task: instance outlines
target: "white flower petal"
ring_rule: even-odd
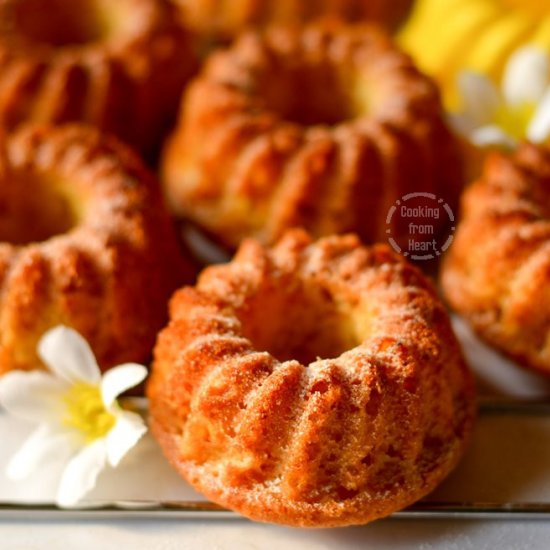
[[[503,131],[500,127],[493,125],[488,125],[477,129],[470,134],[470,141],[475,145],[481,147],[496,146],[508,149],[511,149],[517,146],[517,141]]]
[[[113,467],[117,467],[121,460],[146,432],[147,428],[142,418],[137,414],[126,411],[122,411],[117,414],[117,419],[116,423],[107,436],[107,455],[109,464]]]
[[[447,118],[449,123],[455,131],[463,136],[467,137],[475,130],[475,126],[472,121],[468,116],[461,114],[449,114]]]
[[[550,83],[550,58],[546,52],[534,46],[526,46],[519,49],[509,58],[503,78],[502,87],[505,100],[508,104],[520,104],[526,102],[538,103],[541,99],[546,89]]]
[[[72,458],[64,470],[59,487],[56,500],[58,505],[62,507],[70,507],[75,505],[95,486],[97,478],[99,474],[106,464],[106,440],[103,438],[95,441],[85,448]]]
[[[101,392],[104,405],[107,409],[110,409],[118,396],[125,391],[141,383],[147,377],[147,370],[144,366],[136,364],[124,364],[116,367],[106,372],[101,381]]]
[[[4,374],[0,379],[0,404],[12,415],[34,423],[58,423],[61,404],[61,397],[67,386],[64,382],[45,372],[37,371],[28,372],[15,371]]]
[[[45,334],[39,342],[38,351],[41,358],[54,374],[72,383],[83,382],[94,384],[100,383],[101,374],[94,355],[88,343],[79,333],[65,326],[58,326]]]
[[[527,138],[534,143],[541,143],[546,141],[550,136],[550,89],[548,89],[539,104],[527,131]]]
[[[44,462],[53,457],[57,460],[67,460],[70,455],[74,453],[74,446],[70,437],[65,433],[54,431],[51,426],[43,424],[32,433],[13,457],[8,464],[6,471],[7,477],[15,481],[22,480],[26,478],[44,464]]]
[[[496,111],[502,103],[502,99],[499,92],[491,81],[483,75],[468,71],[464,71],[459,74],[457,83],[463,103],[463,113],[471,122],[474,127],[477,127],[489,124],[494,117]]]

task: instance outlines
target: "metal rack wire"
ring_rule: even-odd
[[[136,518],[216,519],[243,519],[238,515],[207,501],[159,501],[134,500],[106,503],[86,502],[86,509],[61,509],[51,505],[27,505],[16,503],[0,502],[0,519],[10,519],[15,520],[28,518],[30,514],[37,519],[73,519],[86,520]],[[550,519],[550,502],[521,502],[448,502],[432,501],[428,498],[402,511],[395,513],[391,518],[402,519],[489,519],[493,520],[524,519]],[[495,415],[500,416],[506,415],[544,417],[550,419],[550,401],[521,401],[498,398],[494,398],[480,400],[479,410],[481,416]]]

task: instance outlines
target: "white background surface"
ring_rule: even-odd
[[[156,521],[127,520],[78,523],[69,521],[39,522],[26,520],[21,522],[0,522],[0,545],[3,550],[67,549],[84,550],[162,550],[203,549],[214,550],[291,549],[310,550],[366,548],[376,550],[440,550],[547,550],[550,546],[550,522],[538,521],[521,521],[507,522],[426,520],[418,521],[388,519],[363,527],[316,531],[291,529],[248,522],[243,520],[209,521],[184,521],[178,520]]]
[[[363,527],[327,530],[299,530],[254,523],[241,519],[220,520],[162,519],[71,520],[64,514],[55,519],[41,519],[31,512],[0,520],[0,550],[69,549],[163,550],[180,549],[305,549],[349,548],[443,550],[482,549],[550,549],[550,520],[420,520],[388,519]],[[489,414],[478,423],[472,448],[459,468],[432,498],[456,500],[473,499],[506,502],[550,501],[550,417],[497,417]],[[166,465],[152,441],[146,438],[140,445],[140,452],[129,458],[122,473],[106,472],[101,477],[93,499],[125,499],[149,497],[168,499],[198,498]],[[549,381],[518,370],[476,341],[462,325],[458,324],[457,330],[471,361],[475,364],[482,393],[537,398],[550,395]],[[12,486],[0,475],[0,501],[29,499],[49,501],[53,485],[44,471],[25,485]],[[9,429],[0,415],[0,470],[9,456],[8,449],[25,436],[25,425]]]

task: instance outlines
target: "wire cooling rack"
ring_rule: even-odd
[[[207,501],[181,501],[126,500],[107,503],[86,502],[86,509],[61,509],[51,505],[30,505],[6,502],[0,502],[0,519],[23,520],[31,516],[36,519],[69,519],[86,520],[131,518],[216,519],[243,519],[238,515]],[[550,519],[550,492],[547,501],[541,502],[489,502],[473,500],[434,500],[430,497],[402,511],[393,514],[392,518],[401,519],[527,519]],[[480,418],[522,417],[526,419],[547,419],[550,426],[550,401],[519,401],[507,399],[483,399],[480,403],[479,410]]]

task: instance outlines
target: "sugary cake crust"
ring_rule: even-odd
[[[441,280],[446,298],[455,310],[463,315],[484,339],[525,366],[550,374],[550,231],[550,154],[546,149],[524,144],[513,156],[495,154],[487,160],[481,178],[469,187],[463,196],[461,218],[455,240],[444,262]]]
[[[0,374],[11,369],[33,369],[41,366],[36,354],[36,344],[45,331],[61,323],[79,330],[90,343],[102,367],[133,361],[146,362],[152,349],[157,332],[167,320],[166,304],[173,290],[188,280],[172,226],[161,200],[158,183],[129,149],[91,129],[78,126],[51,127],[33,126],[18,131],[12,136],[0,141],[0,313]],[[73,218],[66,232],[57,231],[64,216]]]
[[[436,86],[416,69],[411,60],[394,46],[388,37],[376,27],[318,23],[299,30],[284,27],[271,29],[264,35],[249,33],[242,36],[231,49],[213,54],[198,78],[191,84],[182,104],[180,121],[165,150],[162,163],[163,181],[168,199],[174,212],[193,220],[229,247],[236,247],[244,237],[254,237],[271,244],[289,228],[303,227],[315,236],[355,231],[367,243],[386,239],[386,217],[391,206],[410,192],[429,192],[455,205],[462,180],[455,143],[447,129]],[[394,228],[394,236],[405,229]]]
[[[187,481],[213,501],[253,519],[297,526],[323,527],[365,523],[405,507],[430,492],[457,464],[470,434],[475,406],[472,378],[466,368],[446,314],[427,278],[384,246],[363,247],[355,236],[329,237],[313,243],[301,230],[288,233],[273,250],[252,241],[245,241],[232,263],[205,269],[196,287],[181,289],[171,301],[171,324],[159,334],[149,388],[151,428],[167,457]]]

